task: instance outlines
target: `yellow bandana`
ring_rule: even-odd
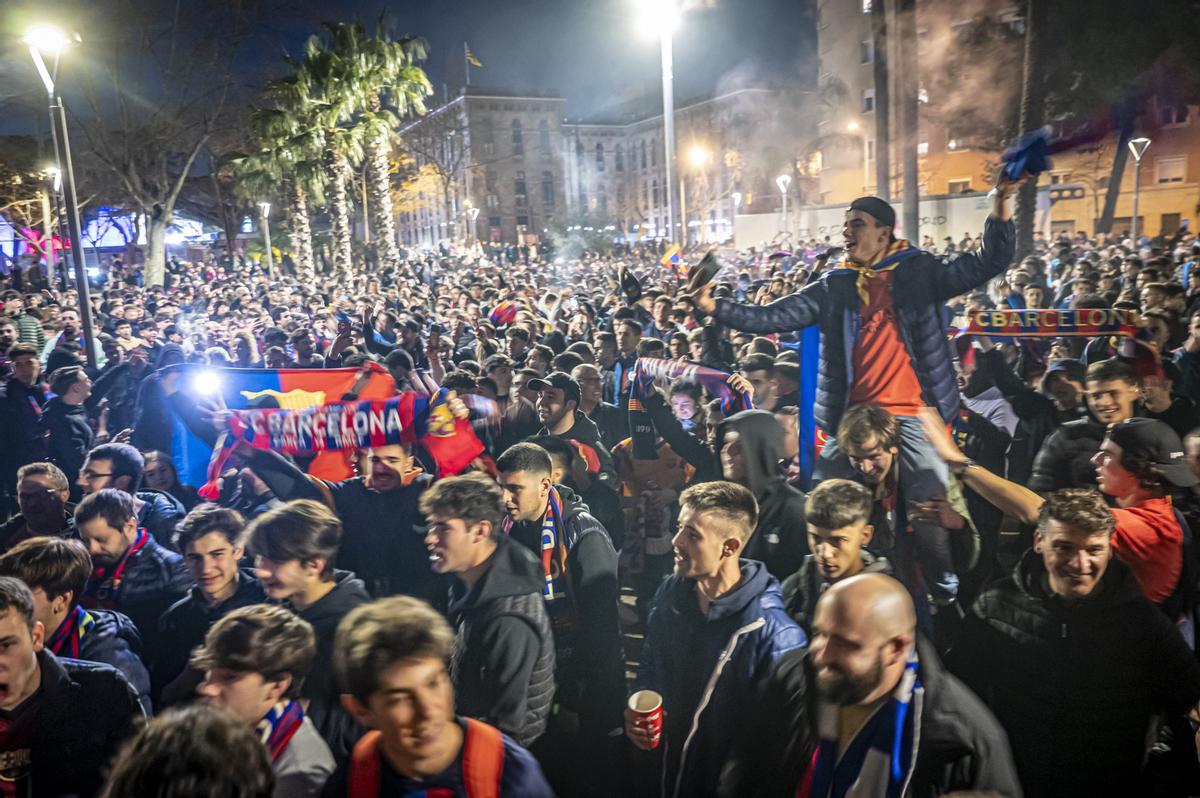
[[[865,304],[869,299],[868,282],[875,275],[894,270],[904,260],[896,259],[892,262],[882,266],[875,266],[912,246],[907,240],[899,239],[892,243],[868,264],[857,264],[850,261],[848,257],[842,262],[842,267],[858,272],[857,285],[857,291],[861,301]]]

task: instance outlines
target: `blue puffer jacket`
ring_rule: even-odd
[[[959,396],[946,329],[948,321],[945,301],[966,293],[1001,273],[1012,261],[1015,248],[1014,223],[989,217],[985,224],[982,247],[978,253],[965,253],[950,261],[922,251],[895,268],[892,291],[899,332],[921,386],[923,403],[937,408],[944,419],[951,420],[959,406]],[[819,376],[814,413],[819,428],[833,436],[846,406],[853,379],[851,354],[861,326],[856,271],[837,268],[797,292],[765,306],[743,305],[722,299],[716,301],[715,319],[735,329],[758,334],[792,332],[817,324],[821,332]]]
[[[732,749],[742,713],[751,705],[756,687],[769,675],[776,660],[784,653],[807,644],[804,633],[784,610],[780,585],[759,561],[741,560],[742,578],[735,590],[711,603],[707,616],[700,614],[693,581],[673,575],[661,585],[653,601],[635,690],[650,689],[662,694],[665,713],[663,744],[663,776],[660,794],[665,798],[693,798],[715,795],[720,772]]]

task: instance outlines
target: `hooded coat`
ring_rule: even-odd
[[[770,412],[762,410],[745,410],[725,419],[718,428],[716,447],[717,453],[723,449],[726,436],[731,432],[738,432],[744,463],[745,471],[740,482],[753,493],[758,503],[758,522],[744,552],[744,558],[762,561],[776,578],[784,579],[797,571],[808,552],[805,516],[805,495],[788,483],[780,465],[785,456],[783,428]]]
[[[1158,714],[1179,717],[1200,698],[1200,667],[1172,622],[1144,597],[1130,569],[1114,556],[1090,597],[1071,603],[1062,602],[1048,587],[1046,569],[1040,554],[1027,550],[1010,578],[996,583],[977,599],[947,660],[949,667],[992,709],[1008,733],[1020,779],[1029,798],[1145,794],[1145,785],[1139,781],[1151,718]]]
[[[805,635],[784,610],[779,583],[760,562],[742,559],[740,563],[741,579],[734,589],[710,604],[707,614],[702,614],[697,601],[695,581],[674,575],[663,582],[654,598],[634,690],[652,689],[662,695],[664,708],[663,771],[660,795],[666,798],[694,798],[715,795],[719,776],[742,726],[739,722],[757,688],[783,653],[806,645]]]
[[[457,631],[451,663],[458,712],[496,726],[527,748],[546,730],[554,695],[555,648],[543,594],[545,580],[535,556],[511,538],[500,537],[483,576],[469,589],[460,581],[452,588],[450,614]]]

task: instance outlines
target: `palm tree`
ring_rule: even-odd
[[[391,40],[384,32],[382,17],[373,34],[368,34],[361,22],[325,24],[331,36],[331,48],[348,70],[344,82],[354,93],[358,107],[354,123],[361,130],[366,169],[369,221],[377,237],[376,254],[380,263],[393,264],[398,260],[391,193],[389,159],[392,139],[400,118],[411,112],[425,113],[424,98],[432,93],[432,87],[423,70],[414,64],[427,56],[424,40],[412,37]]]

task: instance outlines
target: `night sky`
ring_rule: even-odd
[[[555,91],[566,97],[568,118],[613,119],[637,106],[651,112],[661,102],[658,40],[643,32],[635,0],[430,0],[408,2],[292,0],[284,13],[273,12],[260,27],[260,39],[241,63],[246,87],[250,89],[281,70],[280,51],[298,54],[306,37],[318,29],[321,20],[359,17],[370,24],[385,10],[394,33],[420,35],[429,42],[429,57],[424,66],[440,98],[445,84],[452,96],[463,77],[463,41],[467,42],[484,68],[472,68],[471,85],[518,90]],[[685,0],[689,8],[675,37],[676,101],[705,97],[743,86],[814,85],[816,76],[815,0]],[[20,23],[11,5],[0,41],[0,134],[44,132],[43,94],[27,52],[12,33]],[[115,7],[119,0],[92,0],[84,13],[104,13],[104,6]],[[161,0],[162,9],[174,9],[175,2]],[[86,48],[89,29],[81,30]]]

